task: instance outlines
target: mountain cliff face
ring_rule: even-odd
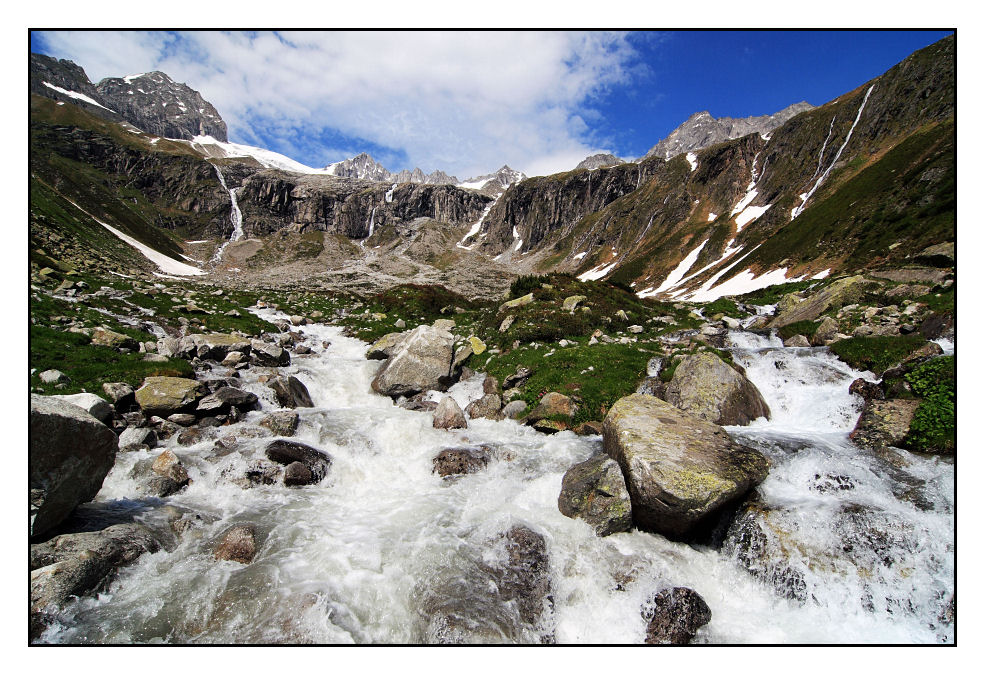
[[[103,100],[128,121],[147,133],[168,138],[192,139],[196,136],[211,136],[221,141],[227,141],[227,126],[215,108],[196,91],[184,84],[175,82],[166,73],[155,71],[138,75],[121,78],[107,78],[100,81],[96,87]]]
[[[819,107],[798,104],[772,116],[734,120],[695,116],[638,162],[621,162],[613,156],[589,158],[574,171],[529,179],[508,167],[452,186],[453,177],[416,171],[393,174],[364,154],[329,167],[337,174],[295,172],[290,165],[208,152],[195,143],[168,141],[122,128],[100,102],[115,105],[73,63],[32,56],[32,90],[46,97],[32,96],[32,241],[45,248],[45,230],[72,208],[68,199],[160,250],[180,251],[182,238],[227,238],[232,230],[230,188],[237,197],[246,236],[268,240],[284,235],[336,237],[341,260],[381,246],[402,256],[471,271],[473,284],[483,267],[515,274],[566,270],[586,279],[605,279],[632,284],[641,296],[702,300],[776,283],[904,263],[931,244],[955,240],[954,38],[948,38],[914,54],[879,77]]]
[[[818,108],[802,111],[764,137],[757,132],[666,160],[653,156],[636,163],[532,179],[510,188],[493,207],[476,236],[482,252],[501,260],[507,257],[525,271],[571,270],[586,278],[607,278],[634,284],[641,294],[699,297],[741,286],[740,280],[777,282],[904,261],[918,249],[954,237],[954,42],[949,38],[914,54],[882,76]]]
[[[242,210],[244,231],[250,235],[265,235],[283,229],[302,233],[315,230],[341,234],[353,239],[365,239],[375,230],[389,224],[409,222],[421,217],[460,226],[473,221],[480,216],[489,199],[479,194],[450,186],[403,183],[393,187],[368,181],[343,179],[324,176],[303,176],[270,170],[254,173],[245,180],[239,193],[239,205]]]
[[[643,157],[659,157],[668,159],[682,153],[696,151],[724,141],[738,138],[754,133],[765,135],[800,113],[813,108],[808,102],[801,102],[792,105],[772,115],[755,116],[744,118],[714,118],[706,111],[696,113],[648,151]]]

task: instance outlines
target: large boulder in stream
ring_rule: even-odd
[[[419,596],[418,611],[422,621],[423,641],[430,644],[475,644],[549,642],[554,640],[544,616],[553,609],[549,555],[545,538],[525,525],[515,525],[485,545],[485,551],[479,559],[467,546],[452,552],[444,563],[435,567],[417,590]]]
[[[148,528],[137,523],[115,524],[101,531],[64,534],[41,544],[32,545],[30,553],[31,625],[31,637],[36,638],[45,627],[49,613],[73,597],[82,596],[98,588],[119,568],[135,561],[142,553],[159,551],[160,543]]]
[[[31,394],[31,402],[29,444],[30,533],[32,537],[42,534],[62,522],[78,504],[92,500],[101,488],[104,479],[114,464],[118,445],[117,437],[108,427],[77,405],[52,398]]]
[[[758,388],[747,378],[710,351],[685,356],[677,367],[671,380],[663,390],[665,400],[686,412],[718,425],[745,425],[760,417],[770,418],[770,410]]]
[[[453,356],[454,338],[448,330],[423,325],[403,334],[403,338],[390,349],[390,356],[372,381],[372,389],[381,394],[393,397],[410,396],[419,392],[432,389],[444,390],[453,382],[451,377]]]
[[[238,352],[245,355],[249,354],[252,346],[250,339],[230,334],[191,334],[180,339],[178,344],[177,355],[187,358],[197,357],[201,359],[207,359],[222,361],[231,352]]]
[[[633,521],[637,527],[676,539],[684,538],[710,523],[723,508],[738,501],[765,478],[769,469],[768,460],[759,452],[735,443],[721,427],[686,413],[666,402],[652,396],[633,394],[616,401],[603,422],[603,445],[605,452],[620,464],[631,497]]]
[[[206,395],[207,391],[203,384],[193,379],[177,377],[161,377],[156,376],[145,378],[142,387],[135,392],[136,402],[147,415],[155,415],[165,418],[175,413],[188,412],[194,409],[196,401]]]
[[[268,387],[272,389],[279,404],[284,408],[313,407],[313,402],[305,385],[294,376],[286,376],[280,375],[273,378],[266,383]]]

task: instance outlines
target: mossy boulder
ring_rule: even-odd
[[[106,346],[115,349],[119,349],[123,348],[135,351],[139,348],[137,340],[131,337],[108,329],[104,327],[93,328],[91,341],[93,345]]]
[[[881,400],[872,399],[866,402],[862,413],[849,437],[859,446],[874,448],[893,446],[900,447],[909,430],[915,413],[920,404],[919,399],[903,399]]]
[[[620,464],[631,498],[633,523],[640,528],[680,540],[696,532],[718,515],[723,508],[740,500],[755,486],[764,480],[769,470],[768,460],[755,450],[736,444],[721,427],[684,412],[671,404],[651,396],[633,394],[617,400],[603,422],[603,446],[606,453]]]
[[[580,302],[586,301],[587,297],[583,295],[573,295],[565,298],[562,305],[562,309],[565,311],[573,312]]]
[[[878,285],[878,282],[868,281],[860,275],[837,280],[817,293],[798,303],[791,303],[779,312],[776,318],[771,322],[770,327],[777,328],[800,321],[814,321],[829,309],[836,309],[859,300],[865,292]]]
[[[674,371],[673,376],[665,388],[663,398],[684,411],[712,423],[722,425],[744,425],[760,417],[770,418],[770,410],[758,389],[750,380],[728,365],[713,352],[701,352],[684,357]]]
[[[135,392],[136,402],[145,413],[164,417],[193,408],[196,401],[206,395],[205,387],[199,382],[188,378],[156,376],[145,378],[142,387]]]
[[[501,312],[505,310],[524,306],[530,304],[534,301],[534,297],[533,293],[528,293],[528,294],[512,300],[510,300],[501,304],[498,311]]]
[[[609,456],[601,455],[572,466],[564,475],[558,505],[560,512],[566,516],[584,520],[593,526],[599,537],[630,530],[632,524],[631,502],[624,478],[618,464]]]

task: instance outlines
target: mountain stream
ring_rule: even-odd
[[[262,455],[270,434],[255,423],[278,404],[255,372],[243,371],[243,387],[259,395],[264,408],[234,425],[208,429],[204,441],[184,448],[169,440],[193,479],[189,487],[166,500],[138,498],[132,468],[162,451],[120,453],[95,502],[106,513],[134,517],[171,540],[166,550],[144,555],[96,595],[71,602],[39,641],[55,643],[420,643],[437,639],[429,614],[435,606],[457,607],[469,617],[471,639],[484,642],[641,643],[647,627],[640,610],[662,588],[686,585],[699,593],[712,609],[712,621],[699,630],[694,643],[952,643],[954,627],[941,618],[954,590],[954,463],[893,450],[879,454],[857,448],[847,440],[862,403],[847,390],[860,375],[821,348],[785,349],[779,341],[736,330],[730,337],[733,353],[768,401],[773,419],[727,430],[739,441],[766,453],[773,466],[752,507],[737,516],[722,547],[692,546],[635,530],[599,539],[587,523],[562,516],[556,503],[566,469],[603,451],[600,436],[545,435],[512,421],[470,420],[468,430],[433,430],[430,414],[402,409],[369,388],[379,362],[364,359],[366,345],[327,325],[301,327],[313,355],[295,357],[286,370],[306,384],[316,407],[302,408],[297,440],[329,452],[334,462],[322,484],[298,488],[264,484],[245,490],[229,481]],[[499,602],[491,569],[506,556],[498,534],[523,524],[544,537],[549,560],[552,603],[536,626],[523,622],[513,602]],[[480,472],[446,480],[432,472],[432,459],[443,447],[491,447],[494,459]],[[258,551],[251,565],[213,559],[212,550],[224,530],[242,521],[256,524]],[[450,389],[462,407],[481,394],[481,374]],[[194,514],[199,527],[178,538],[169,532],[175,513]],[[214,440],[232,436],[237,450],[216,459]],[[267,319],[282,317],[268,310],[256,310]]]

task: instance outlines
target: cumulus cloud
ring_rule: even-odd
[[[42,34],[46,52],[80,63],[92,80],[158,69],[200,91],[219,111],[229,126],[231,140],[268,147],[318,167],[365,149],[382,161],[394,170],[418,166],[427,171],[442,169],[463,178],[493,170],[506,163],[531,175],[566,170],[590,153],[605,150],[608,139],[595,136],[587,121],[597,116],[593,105],[613,87],[631,83],[639,58],[627,34],[604,32],[282,32],[248,33],[207,31],[181,33],[65,31]]]

